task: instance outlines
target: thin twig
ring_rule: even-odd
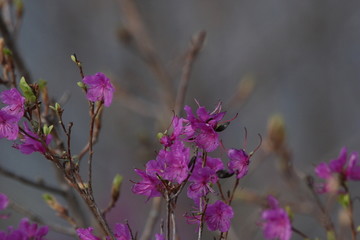
[[[159,218],[162,200],[160,197],[156,197],[158,198],[153,198],[152,202],[152,206],[149,212],[145,225],[143,233],[140,239],[141,240],[149,240],[151,239],[154,228],[155,225]]]
[[[66,196],[66,191],[63,190],[52,186],[47,185],[46,183],[40,180],[41,181],[35,181],[16,174],[12,172],[9,170],[5,169],[0,166],[0,174],[10,178],[27,185],[43,190],[56,194],[63,196]]]
[[[292,231],[300,236],[305,239],[310,239],[306,234],[294,227],[291,228]]]
[[[196,34],[193,38],[191,42],[191,46],[187,53],[185,58],[185,62],[182,70],[182,74],[177,93],[176,97],[175,106],[175,114],[179,116],[181,109],[184,104],[186,94],[192,68],[194,61],[198,55],[202,47],[206,37],[206,32],[204,31],[199,32],[201,33]]]
[[[126,27],[134,41],[135,42],[136,50],[138,50],[140,56],[145,62],[149,67],[155,76],[158,81],[161,88],[160,93],[161,99],[163,103],[168,107],[173,108],[174,97],[174,92],[170,76],[158,57],[154,48],[151,40],[146,30],[145,25],[142,19],[135,3],[133,0],[119,0],[120,6],[121,4],[122,15],[127,23]]]
[[[76,233],[73,228],[68,228],[58,225],[49,223],[48,221],[45,222],[40,216],[34,213],[29,210],[18,204],[13,201],[11,201],[10,206],[13,210],[27,217],[31,220],[38,223],[38,224],[45,225],[49,226],[50,229],[54,231],[62,234],[69,235],[73,237],[77,236]]]

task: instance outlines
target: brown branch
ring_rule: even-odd
[[[134,41],[136,49],[141,57],[156,77],[160,86],[161,86],[160,94],[162,102],[168,107],[173,108],[174,98],[173,100],[174,92],[173,87],[171,82],[171,78],[166,69],[161,62],[157,55],[151,40],[146,30],[145,25],[135,4],[134,0],[119,0],[122,12],[122,16],[125,18],[127,30],[131,37]]]
[[[188,51],[186,55],[184,65],[182,70],[182,74],[177,93],[176,97],[175,106],[175,114],[179,116],[181,109],[184,104],[186,94],[192,68],[194,62],[199,53],[203,46],[206,37],[206,33],[205,31],[201,31],[192,38],[190,49]]]
[[[143,233],[140,239],[141,240],[149,240],[151,239],[154,228],[155,225],[158,219],[159,219],[161,206],[162,200],[160,197],[156,197],[158,198],[153,198],[152,202],[152,206],[149,212],[145,225]]]
[[[10,206],[10,208],[19,213],[27,217],[31,220],[38,223],[38,224],[45,225],[49,226],[50,229],[56,232],[74,237],[77,236],[75,231],[71,228],[67,228],[59,225],[49,223],[49,222],[44,220],[38,215],[34,213],[29,210],[18,204],[13,201],[11,201]]]
[[[12,35],[9,31],[4,20],[1,11],[0,13],[0,31],[4,39],[6,45],[12,52],[12,56],[14,60],[15,64],[21,75],[25,77],[25,78],[28,83],[33,83],[30,73],[25,64],[19,52],[14,39]]]
[[[7,177],[15,180],[26,185],[50,192],[56,194],[63,196],[66,196],[66,191],[63,190],[52,186],[47,185],[47,184],[40,180],[41,181],[34,181],[32,180],[16,174],[10,171],[5,169],[0,166],[0,174],[1,174]]]

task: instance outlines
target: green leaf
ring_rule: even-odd
[[[11,50],[9,48],[5,47],[4,46],[3,51],[4,55],[12,56],[13,54]]]
[[[24,77],[23,76],[20,80],[20,84],[19,85],[27,102],[30,103],[34,103],[36,101],[36,97],[31,87],[29,86]]]
[[[327,240],[336,240],[336,239],[335,235],[333,231],[327,231]]]
[[[85,89],[86,89],[86,87],[84,83],[80,81],[78,82],[77,83],[77,84],[80,88]]]
[[[341,194],[340,196],[339,194],[338,200],[341,205],[346,208],[348,208],[350,204],[350,198],[349,194]]]
[[[40,90],[42,90],[46,87],[47,83],[47,81],[43,79],[39,79],[38,84]]]
[[[54,126],[53,125],[49,126],[46,124],[43,126],[43,132],[45,135],[49,135],[51,132]]]
[[[77,63],[77,59],[75,55],[71,55],[71,60],[75,63]]]

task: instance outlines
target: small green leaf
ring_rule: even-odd
[[[291,208],[289,208],[291,207],[287,205],[286,207],[285,205],[285,210],[287,213],[291,221],[292,219],[293,221],[294,215],[294,214]]]
[[[356,230],[358,232],[360,232],[360,225],[359,225]]]
[[[38,84],[40,90],[42,90],[46,87],[47,83],[47,81],[43,79],[39,79]]]
[[[346,208],[349,207],[350,203],[350,198],[349,194],[341,194],[340,196],[339,194],[338,200],[341,205]]]
[[[327,240],[336,240],[336,239],[335,235],[333,231],[327,231]]]
[[[4,46],[3,51],[4,55],[12,56],[13,54],[11,50],[9,48],[5,47]]]
[[[71,60],[75,63],[77,63],[77,59],[76,56],[72,54],[71,56]]]
[[[123,178],[120,174],[116,174],[113,180],[113,182],[112,187],[118,189],[119,189],[123,180]]]
[[[53,125],[49,126],[46,124],[43,126],[43,131],[44,135],[49,135],[51,132],[54,126]]]
[[[27,102],[32,103],[34,103],[36,101],[36,97],[31,87],[29,86],[24,77],[23,76],[20,80],[20,84],[19,85]]]
[[[77,83],[77,84],[80,88],[85,89],[86,89],[86,87],[84,83],[80,81],[78,82]]]
[[[158,132],[160,133],[157,133],[157,138],[160,140],[164,135],[162,132]]]
[[[56,102],[55,105],[55,110],[57,111],[61,110],[61,108],[60,104]]]
[[[54,197],[50,194],[46,193],[42,195],[42,197],[46,202],[53,201],[54,201]]]

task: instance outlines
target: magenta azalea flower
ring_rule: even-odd
[[[155,240],[165,240],[165,237],[161,234],[155,234]]]
[[[167,149],[160,150],[156,159],[157,160],[150,160],[146,165],[146,173],[153,177],[157,177],[158,174],[162,179],[171,181],[176,182],[180,184],[187,178],[189,172],[188,165],[190,161],[190,149],[184,145],[184,143],[180,141],[176,141]]]
[[[211,152],[215,150],[219,145],[220,141],[219,140],[218,133],[214,130],[218,127],[218,123],[221,121],[225,114],[225,112],[221,112],[221,104],[220,102],[212,113],[208,112],[205,108],[200,106],[197,110],[197,118],[193,115],[191,107],[185,106],[184,110],[186,111],[187,115],[186,122],[189,124],[184,128],[184,132],[187,136],[189,141],[194,141],[198,147],[202,148],[207,152]]]
[[[289,240],[292,234],[291,225],[290,219],[287,213],[284,209],[279,207],[278,201],[272,196],[268,196],[268,204],[270,208],[263,211],[261,217],[263,221],[261,224],[262,226],[264,236],[266,239],[270,239]]]
[[[149,197],[149,198],[161,196],[161,192],[163,186],[161,182],[158,178],[150,176],[151,175],[146,174],[146,172],[139,169],[135,169],[135,172],[143,179],[139,182],[135,183],[133,187],[132,188],[133,193],[140,195],[144,195]]]
[[[17,230],[12,227],[9,227],[7,232],[0,231],[0,239],[9,240],[47,240],[44,238],[48,232],[48,228],[49,227],[45,226],[39,228],[37,224],[31,224],[28,219],[24,218],[23,218],[20,223]]]
[[[104,101],[104,104],[107,108],[111,105],[115,89],[108,78],[103,73],[99,72],[94,75],[84,76],[83,81],[87,87],[87,91],[86,95],[88,100],[93,102],[98,101]]]
[[[16,88],[13,88],[9,90],[6,90],[0,93],[0,99],[4,104],[8,105],[1,109],[3,110],[10,115],[14,116],[18,119],[20,119],[24,114],[24,107],[25,99]]]
[[[347,163],[347,150],[344,146],[341,151],[337,159],[331,160],[330,163],[321,163],[315,167],[315,173],[321,178],[326,180],[326,183],[319,185],[319,193],[329,192],[329,188],[328,184],[329,184],[331,178],[337,173],[342,181],[346,181],[350,180],[359,181],[360,179],[360,171],[359,158],[359,154],[356,152],[351,153],[349,157],[349,161]]]
[[[222,232],[226,232],[230,229],[231,221],[232,217],[233,219],[234,213],[232,207],[219,200],[213,204],[209,204],[207,207],[205,214],[205,221],[207,225],[209,230],[212,231],[218,230]]]
[[[101,239],[94,235],[93,235],[92,231],[93,233],[93,228],[91,227],[87,228],[80,228],[76,229],[77,234],[80,239],[81,240],[101,240]]]
[[[239,179],[240,179],[245,176],[248,172],[248,167],[250,162],[250,158],[249,156],[244,150],[240,149],[240,150],[235,149],[231,149],[229,150],[228,151],[228,156],[230,160],[230,161],[228,164],[229,169],[236,174],[236,178]]]
[[[194,171],[189,180],[192,182],[189,186],[188,188],[187,195],[188,197],[195,200],[201,197],[206,196],[209,192],[213,192],[215,191],[211,188],[211,184],[217,183],[218,177],[216,176],[216,172],[208,167],[203,167],[205,168],[196,169],[198,170]]]
[[[6,138],[9,140],[14,140],[17,138],[19,129],[18,124],[18,118],[15,116],[9,114],[4,110],[1,109],[0,112],[0,139],[2,138]]]
[[[0,210],[2,210],[6,209],[9,203],[9,199],[8,198],[5,194],[1,193],[0,194]],[[0,219],[4,219],[8,218],[8,215],[4,215],[0,214]]]
[[[114,235],[117,240],[131,240],[131,234],[129,229],[127,225],[123,224],[116,224],[115,227]]]
[[[15,143],[14,148],[18,149],[24,154],[30,154],[34,152],[39,152],[43,154],[45,154],[46,150],[45,146],[39,141],[35,139],[40,139],[40,137],[35,133],[30,130],[26,123],[24,123],[24,129],[27,134],[24,134],[22,139],[19,141],[23,142],[20,144],[16,144]],[[45,143],[47,147],[50,143],[52,138],[50,134],[46,136],[46,137]]]
[[[183,125],[184,119],[174,116],[172,122],[173,131],[172,134],[168,135],[167,134],[163,136],[160,140],[160,143],[165,147],[170,147],[178,138],[183,132]]]

